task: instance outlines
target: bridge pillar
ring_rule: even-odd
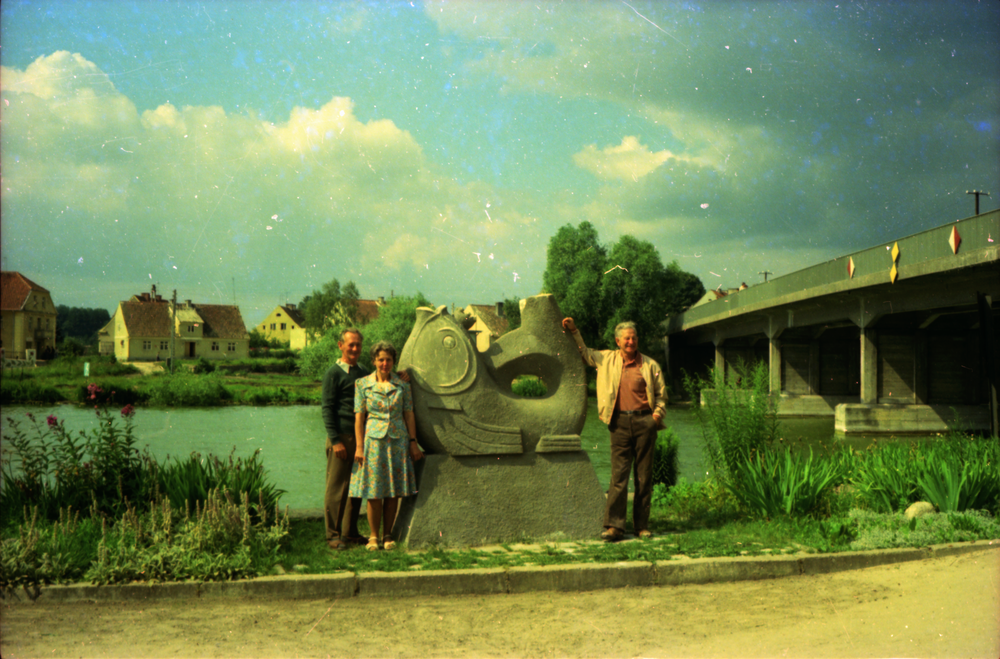
[[[714,367],[716,371],[725,375],[726,371],[726,364],[724,346],[725,338],[717,338],[714,343],[715,348],[714,355]]]
[[[784,330],[792,324],[792,312],[788,311],[787,319],[773,315],[769,317],[767,334],[769,342],[769,393],[780,395],[782,388],[782,352],[779,338]]]
[[[860,404],[877,404],[878,388],[877,378],[878,370],[877,347],[877,330],[871,327],[861,328],[860,335],[861,346],[860,351]]]

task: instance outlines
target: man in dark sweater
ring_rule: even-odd
[[[329,368],[323,379],[322,394],[322,412],[327,435],[326,446],[327,463],[325,501],[326,540],[331,549],[345,549],[348,543],[365,542],[358,532],[357,523],[362,500],[350,498],[348,494],[352,467],[356,448],[354,402],[356,380],[369,374],[368,370],[358,364],[363,338],[359,330],[352,327],[343,331],[338,342],[341,356],[334,365]]]

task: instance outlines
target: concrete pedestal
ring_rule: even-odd
[[[586,452],[581,450],[561,453],[455,457],[444,455],[428,455],[417,464],[419,494],[402,500],[393,535],[413,548],[431,546],[474,546],[526,539],[596,539],[602,530],[605,498]]]

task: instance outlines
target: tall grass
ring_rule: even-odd
[[[757,363],[752,365],[738,364],[733,367],[730,377],[726,378],[724,369],[711,368],[708,379],[684,375],[685,386],[694,401],[700,401],[701,393],[705,393],[705,405],[696,405],[695,410],[702,427],[706,454],[711,468],[722,481],[732,480],[739,472],[743,465],[769,448],[777,435],[776,407],[769,391],[769,370],[765,363]]]
[[[808,515],[817,511],[824,496],[831,488],[843,481],[845,475],[843,465],[838,461],[815,457],[810,449],[808,456],[793,453],[788,446],[782,451],[765,451],[758,453],[739,465],[724,485],[742,506],[756,515],[771,518],[781,515]]]

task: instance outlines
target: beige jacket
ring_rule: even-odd
[[[584,362],[597,369],[597,402],[599,419],[606,424],[610,424],[618,394],[623,364],[623,360],[620,350],[594,350],[587,347],[578,331],[572,333]],[[653,412],[659,411],[661,421],[658,427],[662,428],[662,421],[665,417],[667,400],[665,380],[658,362],[640,352],[642,362],[640,367],[643,378],[646,383],[646,395]]]

